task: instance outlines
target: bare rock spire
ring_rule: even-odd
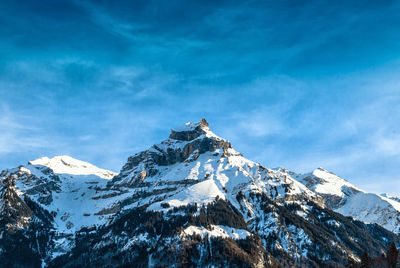
[[[184,141],[189,141],[193,140],[209,131],[209,125],[205,118],[204,118],[199,121],[199,122],[195,123],[189,122],[182,126],[182,127],[175,129],[171,129],[171,133],[169,137],[171,139],[179,140]]]

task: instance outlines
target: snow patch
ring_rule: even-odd
[[[246,239],[249,235],[250,237],[251,233],[247,231],[242,229],[238,229],[226,226],[220,225],[211,225],[211,230],[208,229],[204,227],[192,226],[187,227],[183,232],[183,235],[199,235],[203,238],[207,235],[210,237],[231,238],[236,240],[241,239]]]
[[[203,181],[191,186],[188,188],[182,191],[162,202],[163,203],[168,203],[172,207],[178,207],[196,203],[201,204],[207,204],[213,202],[217,196],[222,199],[225,199],[225,194],[222,192],[220,190],[213,179],[209,179],[204,181]],[[162,210],[161,206],[161,202],[157,202],[159,203],[155,203],[148,207],[148,210]]]

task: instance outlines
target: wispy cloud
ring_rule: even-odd
[[[15,114],[10,109],[7,105],[3,103],[0,107],[1,108],[0,125],[0,154],[5,155],[10,153],[23,152],[41,149],[45,148],[49,145],[48,140],[44,139],[42,132],[37,136],[38,130],[35,126],[29,125],[30,118],[27,115],[25,118]]]

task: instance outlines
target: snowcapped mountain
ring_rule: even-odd
[[[88,163],[74,159],[68,156],[58,156],[51,159],[44,157],[30,162],[26,165],[16,168],[2,171],[0,175],[3,179],[3,184],[12,184],[13,193],[15,193],[16,198],[28,198],[50,214],[53,228],[55,229],[55,237],[52,241],[54,244],[53,257],[63,253],[73,244],[73,235],[84,226],[91,226],[105,223],[107,219],[99,211],[107,206],[112,200],[104,200],[100,202],[95,199],[99,188],[105,187],[106,183],[116,174],[110,171],[98,168]],[[22,229],[30,219],[30,214],[13,223],[13,228]],[[17,203],[24,205],[26,203],[21,201]]]
[[[322,168],[318,168],[311,173],[303,175],[293,174],[293,178],[301,182],[317,194],[323,197],[325,203],[328,208],[346,216],[350,216],[366,223],[375,223],[397,234],[400,234],[400,204],[397,199],[389,196],[368,193],[358,188],[347,181],[328,171]]]
[[[28,162],[30,165],[37,166],[43,166],[47,167],[53,171],[51,172],[58,174],[81,175],[94,175],[101,178],[106,179],[111,179],[117,174],[107,170],[101,169],[91,164],[73,158],[69,156],[57,156],[51,159],[47,157],[40,158],[36,160]]]
[[[400,242],[396,235],[376,225],[362,223],[340,214],[349,212],[359,193],[369,196],[342,179],[322,169],[306,175],[299,175],[284,169],[270,169],[247,159],[241,154],[234,150],[230,142],[214,134],[205,119],[197,123],[188,123],[172,131],[168,139],[130,157],[118,175],[90,164],[65,156],[38,159],[18,168],[5,170],[1,174],[0,198],[1,205],[0,258],[9,259],[23,252],[18,265],[27,267],[128,266],[235,266],[258,267],[344,265],[349,260],[358,262],[364,249],[373,255],[380,255],[390,242]],[[383,201],[387,200],[394,201],[380,196]]]

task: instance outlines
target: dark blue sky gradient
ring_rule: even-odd
[[[39,157],[67,154],[117,172],[128,156],[166,138],[170,128],[206,117],[215,133],[230,140],[235,148],[248,158],[262,163],[269,167],[283,166],[298,172],[307,172],[321,165],[369,191],[400,193],[400,67],[400,5],[398,1],[119,1],[4,1],[0,5],[0,168],[13,167]]]

